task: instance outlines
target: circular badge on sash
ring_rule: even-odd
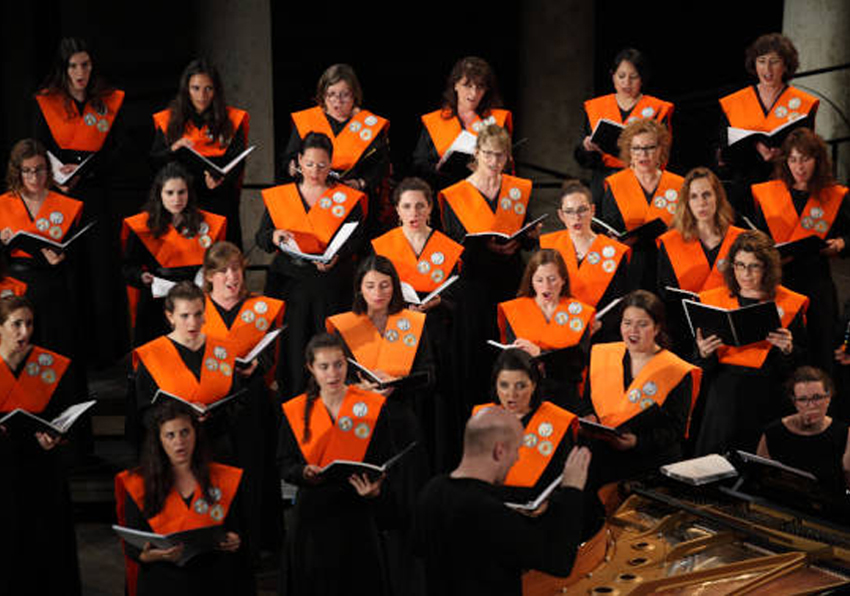
[[[483,127],[483,123],[479,121],[474,123],[473,123],[472,127],[473,129],[476,133],[480,132]]]
[[[93,126],[96,124],[97,120],[96,116],[94,114],[90,113],[86,113],[83,118],[84,123],[88,126]]]
[[[571,302],[568,306],[568,312],[571,314],[576,315],[581,313],[583,309],[581,304],[577,302]]]
[[[204,249],[208,248],[212,243],[211,237],[207,235],[203,235],[199,237],[199,243]]]
[[[353,414],[357,417],[361,418],[368,414],[368,407],[366,403],[361,401],[354,404],[353,409],[352,407]]]
[[[217,522],[221,521],[224,517],[224,510],[222,506],[217,504],[210,508],[209,514],[210,518]]]
[[[377,117],[373,115],[369,115],[364,119],[364,123],[368,126],[373,126],[378,123]]]
[[[439,265],[443,264],[445,260],[445,255],[441,252],[437,251],[431,254],[430,261],[435,265]]]
[[[36,229],[41,232],[44,232],[48,230],[50,226],[50,222],[45,218],[38,218],[35,223]]]
[[[779,105],[775,110],[775,115],[779,118],[784,118],[786,117],[788,113],[788,109],[784,106]]]
[[[403,342],[406,346],[411,347],[415,346],[417,340],[416,336],[412,333],[409,333],[404,336]]]
[[[614,257],[616,253],[615,247],[611,246],[604,246],[601,252],[603,257],[610,259]]]
[[[333,194],[332,198],[333,202],[340,204],[344,203],[347,199],[347,195],[343,192],[341,191],[337,191]]]
[[[339,419],[338,425],[340,429],[344,432],[350,431],[353,426],[353,422],[350,417],[344,416]]]
[[[491,115],[483,121],[486,125],[491,125],[496,123],[496,121],[495,116]]]
[[[210,357],[205,360],[205,365],[207,369],[214,372],[218,369],[218,363],[215,359]]]
[[[215,357],[220,360],[223,360],[227,358],[227,352],[225,348],[221,346],[216,346],[218,347],[215,347],[213,352]]]
[[[541,442],[538,446],[538,450],[541,455],[548,457],[554,451],[554,447],[551,441],[546,440]]]
[[[336,205],[331,209],[331,213],[336,217],[341,218],[345,216],[345,207],[341,205]]]
[[[521,190],[517,187],[513,187],[508,191],[508,195],[511,199],[515,200],[519,200],[522,196]]]
[[[260,300],[254,304],[253,309],[257,314],[265,314],[268,310],[268,304],[264,301]]]
[[[441,283],[444,278],[444,272],[440,269],[435,269],[431,274],[431,279],[436,283]]]
[[[652,381],[648,381],[642,388],[643,393],[648,396],[654,396],[657,392],[657,385]]]
[[[417,270],[422,274],[426,274],[429,272],[430,268],[430,263],[426,260],[422,260],[417,263]]]
[[[600,262],[601,258],[599,253],[594,251],[593,252],[589,252],[586,257],[587,261],[592,265],[595,265]]]
[[[391,343],[397,341],[399,337],[399,335],[397,331],[393,329],[388,329],[385,333],[385,339]]]
[[[828,228],[828,224],[823,220],[819,220],[815,223],[814,227],[815,231],[819,233],[823,233],[827,232]]]
[[[676,190],[674,189],[667,189],[664,194],[665,198],[669,201],[674,202],[678,200],[678,194]]]
[[[406,331],[410,329],[411,325],[410,322],[407,318],[401,317],[403,318],[398,319],[396,326],[402,331]]]
[[[525,205],[520,202],[518,202],[514,204],[513,209],[515,213],[519,215],[523,215],[524,214],[526,210]]]
[[[49,385],[56,381],[56,372],[52,369],[45,369],[41,374],[41,378],[44,383]]]
[[[542,422],[538,427],[538,433],[540,436],[545,438],[551,436],[553,433],[554,429],[552,424],[548,422]]]
[[[569,319],[569,315],[562,311],[560,311],[555,313],[554,319],[557,324],[562,326],[566,324]]]
[[[204,220],[199,226],[198,230],[199,234],[206,234],[210,231],[210,227],[208,223]]]
[[[788,102],[788,106],[789,108],[794,110],[798,109],[801,105],[801,99],[798,97],[792,97]]]
[[[51,227],[48,233],[53,239],[57,240],[61,238],[63,234],[63,233],[62,229],[58,226],[55,226]]]
[[[355,436],[361,439],[365,439],[369,437],[371,430],[368,424],[364,422],[357,425],[354,431]]]
[[[508,198],[506,197],[501,199],[500,204],[501,208],[504,210],[510,210],[512,206],[512,201]]]
[[[28,375],[35,376],[39,374],[40,370],[40,366],[35,362],[30,362],[26,365],[25,369]]]
[[[332,200],[328,197],[322,197],[319,201],[319,207],[323,209],[329,209],[332,205]]]
[[[262,317],[259,317],[255,322],[255,326],[258,330],[263,331],[265,331],[269,326],[268,320]]]
[[[648,398],[644,398],[640,403],[640,407],[642,410],[647,408],[655,404],[655,403],[652,399]]]
[[[667,207],[667,202],[665,198],[660,196],[657,196],[653,201],[654,206],[659,209],[663,209]]]
[[[49,218],[50,222],[56,225],[61,225],[64,221],[64,216],[61,212],[57,211],[50,212]]]
[[[808,216],[801,218],[801,225],[804,229],[809,230],[813,228],[814,222],[812,218]]]
[[[198,498],[195,502],[193,506],[194,511],[199,515],[203,515],[207,513],[209,509],[209,504],[202,498]]]
[[[249,324],[253,322],[255,318],[255,314],[254,312],[250,310],[246,310],[241,314],[241,318],[245,323],[249,323]]]
[[[102,119],[97,122],[97,126],[96,126],[99,132],[106,133],[109,129],[109,123],[106,119]]]
[[[650,118],[655,115],[655,110],[650,106],[646,106],[641,112],[642,117],[646,118]]]
[[[570,320],[569,326],[572,330],[576,332],[582,331],[584,325],[580,318],[574,318]]]
[[[639,389],[635,388],[631,390],[630,390],[628,394],[628,400],[633,403],[637,403],[641,397],[641,393]]]
[[[671,214],[675,214],[676,210],[676,204],[674,203],[668,203],[667,208],[666,206],[667,211]]]
[[[530,448],[534,448],[538,442],[538,438],[535,434],[531,433],[524,434],[523,442],[526,447]]]
[[[223,362],[220,366],[220,371],[223,375],[227,377],[231,376],[232,372],[232,370],[229,364]]]
[[[818,207],[813,207],[810,211],[810,216],[815,219],[817,219],[821,218],[824,214],[824,210]]]
[[[363,129],[360,133],[360,137],[363,141],[367,141],[367,142],[371,140],[373,134],[371,129]]]
[[[602,265],[603,270],[608,273],[612,273],[616,268],[616,263],[614,260],[608,259],[603,262]]]
[[[207,491],[211,501],[215,502],[219,502],[221,500],[222,492],[220,488],[216,487],[209,487],[211,488]]]
[[[349,130],[354,133],[355,133],[359,132],[362,126],[362,124],[358,121],[352,121],[349,125]]]
[[[43,353],[39,355],[37,360],[40,365],[45,366],[51,366],[55,360],[51,354]]]

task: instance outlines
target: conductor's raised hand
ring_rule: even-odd
[[[589,465],[591,460],[591,451],[586,447],[575,446],[570,452],[564,465],[561,487],[570,487],[583,490],[586,483]]]

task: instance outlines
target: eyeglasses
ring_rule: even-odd
[[[815,394],[810,396],[804,397],[793,397],[793,401],[796,403],[806,405],[812,404],[819,403],[829,398],[831,396],[828,394]]]
[[[658,147],[657,143],[656,145],[638,146],[635,145],[631,146],[631,152],[636,153],[642,153],[649,154],[655,151]]]
[[[485,150],[480,150],[481,155],[485,158],[493,158],[497,160],[501,160],[506,158],[506,153],[497,151]]]
[[[325,94],[325,98],[331,101],[338,100],[343,102],[351,100],[353,97],[353,93],[349,91],[344,91],[342,92],[328,92]]]
[[[764,270],[764,265],[760,263],[754,263],[746,264],[739,261],[734,261],[733,266],[735,271],[741,273],[745,272],[751,273],[755,273],[760,272]]]
[[[35,168],[21,168],[21,176],[39,176],[47,171],[47,166],[40,166]]]
[[[590,211],[590,207],[586,206],[584,206],[574,209],[559,209],[566,217],[575,216],[580,218],[584,216]]]

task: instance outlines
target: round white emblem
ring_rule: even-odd
[[[509,197],[514,200],[519,200],[522,196],[521,190],[517,187],[513,187],[509,190],[508,195]]]
[[[445,260],[445,255],[441,252],[437,251],[432,254],[430,258],[431,262],[435,265],[439,265],[443,264]]]
[[[535,434],[531,433],[524,434],[523,442],[526,447],[530,448],[534,448],[538,442],[538,438]]]
[[[628,396],[629,401],[633,403],[637,403],[641,397],[641,393],[639,389],[636,388],[629,391]]]
[[[410,329],[411,325],[409,320],[405,318],[400,318],[397,322],[397,327],[402,331],[406,331]]]
[[[55,360],[51,354],[43,353],[38,356],[38,363],[43,366],[51,366]]]
[[[50,222],[45,218],[40,218],[34,223],[38,231],[44,232],[48,230],[50,226]]]
[[[555,322],[559,325],[564,325],[568,323],[569,317],[567,313],[560,311],[555,314],[554,318]]]
[[[227,377],[231,376],[232,372],[232,367],[228,364],[223,362],[220,366],[220,371],[223,375]]]
[[[416,337],[413,333],[409,333],[404,336],[403,341],[404,344],[409,347],[412,347],[416,345],[417,338]]]
[[[358,121],[352,121],[349,125],[349,130],[354,133],[358,133],[362,126],[362,124]]]
[[[378,122],[377,118],[373,115],[369,115],[364,119],[364,123],[368,126],[374,126]]]
[[[107,132],[109,129],[109,123],[106,119],[102,119],[98,121],[97,126],[98,131],[102,132],[103,133]]]
[[[255,314],[254,312],[250,310],[245,310],[241,315],[241,319],[246,323],[251,323],[253,322],[255,318]]]
[[[394,342],[398,340],[399,336],[398,332],[396,330],[392,329],[388,329],[385,333],[385,339],[390,342]]]
[[[208,370],[213,371],[217,370],[218,366],[218,362],[213,358],[207,358],[205,361],[205,365]]]
[[[358,402],[353,406],[352,410],[355,416],[361,418],[365,416],[368,412],[368,406],[363,402]]]
[[[775,110],[775,115],[779,118],[784,118],[786,117],[788,113],[788,109],[784,106],[778,106]]]
[[[538,451],[544,456],[549,456],[554,451],[554,447],[551,441],[546,440],[541,442],[538,446]]]
[[[431,274],[431,279],[436,283],[441,283],[444,278],[444,274],[443,270],[439,269],[434,269]]]
[[[641,112],[642,117],[647,118],[651,118],[655,113],[654,109],[650,106],[646,106]]]
[[[207,222],[203,222],[199,225],[198,232],[201,234],[206,234],[210,231],[210,227],[208,223]]]
[[[96,124],[97,120],[96,116],[94,114],[90,113],[86,113],[84,117],[83,116],[84,123],[88,126],[93,126]]]
[[[254,311],[258,314],[265,314],[268,310],[268,304],[264,301],[260,300],[255,303],[253,307]]]
[[[26,365],[25,369],[28,375],[35,376],[39,374],[40,370],[40,366],[35,362],[30,362]]]
[[[425,274],[427,274],[430,269],[431,266],[429,262],[425,260],[424,260],[417,262],[417,269],[420,273]]]
[[[648,398],[643,398],[645,399],[641,400],[640,405],[641,409],[645,409],[651,406],[655,403],[652,399]]]
[[[665,198],[660,196],[659,196],[654,199],[653,203],[655,207],[659,209],[663,209],[667,207],[667,202]]]
[[[503,210],[507,210],[511,209],[512,205],[512,203],[510,199],[506,197],[500,200],[500,205]]]
[[[664,194],[665,198],[669,201],[677,201],[678,197],[678,194],[676,190],[672,189],[667,189]]]
[[[581,313],[583,309],[581,304],[577,302],[571,302],[568,306],[568,312],[571,314],[576,315]]]
[[[594,252],[589,252],[586,257],[587,261],[592,265],[598,264],[601,259],[601,258],[598,252],[592,251]]]
[[[569,326],[574,332],[579,332],[583,329],[584,325],[581,319],[575,318],[570,320]]]
[[[319,204],[320,208],[325,209],[329,209],[332,205],[332,200],[328,197],[323,197],[319,200]]]
[[[361,439],[365,439],[369,437],[371,430],[368,424],[364,423],[359,423],[354,431],[355,436]]]
[[[214,521],[221,521],[224,517],[224,510],[222,506],[217,504],[210,508],[209,515]]]
[[[61,238],[63,234],[62,229],[58,226],[54,226],[52,227],[51,227],[48,233],[53,239],[57,240]]]
[[[331,209],[331,213],[336,217],[341,218],[345,216],[345,207],[342,205],[336,205]]]
[[[657,392],[657,385],[652,381],[648,381],[642,388],[643,393],[648,396],[654,396]]]
[[[612,258],[615,256],[616,252],[615,248],[612,246],[605,246],[602,250],[601,252],[603,257],[607,258],[608,259]]]
[[[337,191],[333,194],[332,199],[333,201],[340,204],[345,202],[347,198],[347,196],[344,192],[340,191]]]
[[[360,138],[364,141],[368,141],[372,139],[373,133],[371,129],[363,129],[360,133]]]
[[[344,432],[348,432],[353,426],[353,421],[348,416],[344,416],[339,419],[338,425],[340,429]]]
[[[552,435],[554,429],[552,424],[548,422],[542,422],[538,427],[538,434],[542,437],[546,438]]]
[[[204,248],[208,248],[212,243],[210,236],[206,235],[202,235],[199,239],[199,244]]]
[[[226,359],[227,357],[227,352],[225,348],[221,346],[218,346],[214,348],[214,354],[217,359],[222,360]]]
[[[208,512],[209,506],[205,499],[199,498],[195,502],[193,507],[196,513],[200,515],[204,515]]]
[[[788,102],[788,107],[793,110],[794,110],[798,109],[801,105],[801,99],[798,97],[792,97]]]
[[[55,212],[51,212],[49,216],[50,222],[56,225],[60,225],[64,222],[64,217],[62,213],[58,211],[53,211]]]
[[[46,384],[53,384],[56,380],[56,372],[52,369],[45,369],[41,374],[42,381]]]
[[[515,213],[519,215],[523,215],[524,214],[526,210],[525,205],[519,202],[515,203],[513,208]]]
[[[258,330],[263,331],[265,331],[269,326],[268,320],[262,317],[259,317],[255,322],[255,326]]]
[[[824,214],[824,210],[818,207],[813,207],[810,211],[811,218],[812,217],[816,219],[817,219],[821,218]]]
[[[603,270],[607,273],[611,273],[615,270],[617,265],[616,266],[616,261],[608,259],[610,260],[605,260],[602,264],[602,266]]]

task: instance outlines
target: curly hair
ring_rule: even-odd
[[[727,258],[728,265],[723,272],[724,282],[734,297],[740,297],[740,287],[735,276],[735,269],[734,264],[738,252],[750,252],[757,258],[764,268],[761,285],[761,289],[769,299],[774,299],[776,295],[776,288],[781,282],[782,274],[780,257],[772,239],[762,231],[751,230],[742,233],[736,238],[729,250]]]
[[[173,144],[183,136],[186,126],[191,120],[196,112],[191,100],[189,89],[191,78],[196,75],[207,75],[213,83],[213,95],[211,104],[207,110],[201,115],[208,130],[221,147],[226,147],[230,142],[235,132],[233,124],[228,115],[223,87],[219,73],[213,64],[204,58],[199,58],[189,63],[181,75],[177,94],[169,105],[170,117],[166,133],[166,139],[169,145]]]
[[[454,65],[448,77],[443,95],[443,110],[445,119],[456,116],[458,103],[455,85],[460,81],[464,79],[484,87],[485,91],[476,111],[479,116],[487,114],[491,109],[501,107],[502,103],[495,74],[490,66],[484,59],[472,55],[461,59]]]
[[[799,56],[796,48],[789,38],[779,33],[761,34],[745,51],[745,69],[751,76],[757,76],[756,61],[758,57],[774,52],[782,59],[784,65],[783,82],[787,82],[796,72],[799,66]]]
[[[782,145],[780,155],[775,162],[774,171],[774,178],[782,180],[789,189],[794,187],[794,178],[787,163],[792,151],[795,150],[805,157],[815,159],[815,167],[811,178],[808,183],[808,190],[815,198],[819,198],[820,191],[836,183],[832,174],[832,163],[826,146],[822,138],[809,129],[801,128],[791,132]]]
[[[646,133],[655,135],[656,139],[656,144],[660,147],[659,160],[659,168],[667,163],[669,157],[671,142],[670,134],[667,128],[654,119],[647,118],[643,118],[634,121],[627,125],[620,135],[618,142],[618,146],[620,150],[620,159],[625,163],[627,167],[631,164],[631,150],[633,139],[637,135]]]
[[[712,171],[704,167],[696,167],[688,172],[684,180],[680,193],[680,199],[672,221],[672,227],[680,232],[685,241],[689,242],[698,238],[697,227],[697,222],[689,206],[692,185],[695,180],[707,179],[715,195],[715,211],[713,225],[720,235],[724,236],[729,227],[734,221],[734,211],[727,198],[723,185]]]
[[[565,297],[570,296],[570,289],[569,274],[562,256],[557,250],[547,248],[538,250],[532,255],[527,264],[521,280],[517,294],[518,297],[529,297],[534,298],[536,293],[533,287],[533,278],[539,267],[549,264],[554,264],[564,283],[561,289],[560,296]]]
[[[68,65],[72,55],[79,53],[88,53],[92,66],[86,91],[86,99],[96,111],[105,111],[105,105],[103,99],[114,91],[114,87],[106,83],[96,70],[96,64],[89,45],[84,39],[72,37],[60,39],[51,69],[41,86],[38,95],[60,95],[64,97],[64,103],[67,115],[71,117],[77,115],[74,106],[74,101],[69,92]]]
[[[21,139],[12,147],[7,167],[6,182],[8,190],[16,194],[20,194],[23,189],[22,165],[24,160],[39,156],[43,158],[45,162],[46,172],[47,180],[46,178],[45,188],[50,188],[54,182],[52,171],[47,156],[47,150],[41,142],[35,139]]]
[[[187,184],[188,198],[187,203],[182,213],[183,218],[181,226],[189,237],[195,237],[198,233],[203,217],[198,209],[192,176],[183,166],[176,162],[168,162],[157,174],[151,187],[147,201],[142,207],[142,211],[148,213],[147,226],[155,238],[159,238],[166,233],[173,220],[173,215],[164,208],[162,200],[162,194],[163,188],[168,181],[174,179],[181,179]]]

